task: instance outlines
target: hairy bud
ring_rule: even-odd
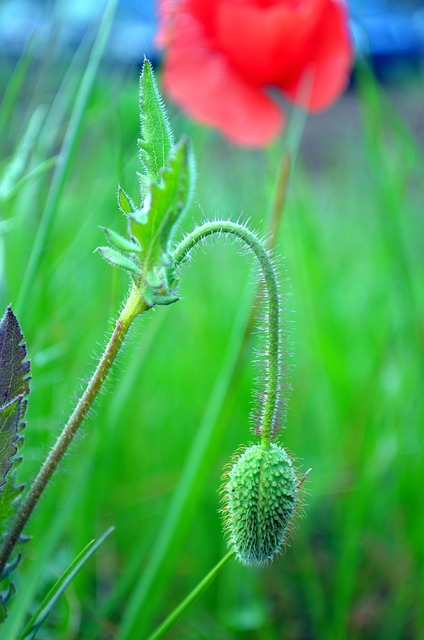
[[[298,483],[291,459],[283,448],[273,443],[268,446],[256,445],[247,448],[230,469],[224,489],[224,506],[225,521],[230,543],[238,558],[243,564],[251,566],[261,566],[271,561],[281,550],[287,540],[287,533],[294,516],[298,499]]]

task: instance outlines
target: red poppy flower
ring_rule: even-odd
[[[348,78],[352,55],[348,31],[346,10],[342,0],[159,0],[161,23],[159,42],[164,48],[163,84],[166,93],[195,119],[219,129],[231,140],[240,144],[256,146],[264,145],[277,136],[284,123],[284,112],[269,92],[269,87],[276,87],[290,100],[312,111],[323,109],[332,103],[344,89]]]

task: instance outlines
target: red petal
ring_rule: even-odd
[[[166,93],[189,114],[204,123],[218,128],[230,139],[240,144],[255,146],[265,145],[276,137],[283,124],[283,113],[274,101],[261,89],[250,85],[238,74],[234,71],[223,54],[213,48],[201,24],[187,14],[181,14],[173,32],[173,41],[165,60],[163,72],[163,82]]]
[[[309,45],[305,50],[302,65],[295,69],[290,78],[282,77],[278,84],[288,97],[308,109],[313,111],[323,109],[333,102],[342,92],[347,84],[352,63],[352,49],[348,32],[346,11],[343,4],[337,0],[333,0],[327,3]]]
[[[217,6],[214,27],[218,46],[235,66],[242,75],[252,83],[261,84],[274,84],[293,71],[301,62],[310,38],[314,32],[322,14],[324,3],[329,0],[310,0],[306,2],[277,1],[265,3],[234,2],[234,0],[222,0]]]
[[[202,24],[206,33],[214,22],[214,15],[216,8],[213,2],[206,2],[203,0],[158,0],[158,10],[160,21],[160,30],[157,39],[159,44],[166,47],[170,44],[169,40],[177,23],[182,15],[187,14],[194,18]]]

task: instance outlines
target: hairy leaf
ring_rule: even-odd
[[[128,239],[124,237],[112,230],[105,227],[103,227],[103,230],[109,243],[113,245],[117,249],[121,251],[128,252],[133,252],[138,253],[142,250],[139,244],[135,239]]]
[[[0,493],[5,483],[7,474],[13,465],[13,458],[17,451],[17,446],[20,431],[23,427],[23,419],[26,407],[26,397],[29,393],[29,380],[30,362],[25,359],[27,354],[22,332],[19,323],[10,306],[9,306],[0,324]]]
[[[145,59],[140,82],[141,137],[139,141],[140,157],[143,168],[143,174],[140,180],[142,200],[146,196],[150,183],[160,181],[160,173],[165,164],[174,143],[173,135],[162,99],[156,83],[150,62]]]
[[[123,269],[134,275],[139,276],[141,272],[140,267],[130,258],[125,256],[118,251],[110,247],[98,247],[99,252],[106,261],[113,265]]]
[[[162,99],[158,90],[151,65],[145,59],[140,81],[141,139],[138,141],[142,168],[138,176],[140,184],[141,202],[137,207],[131,199],[119,185],[118,192],[118,206],[128,219],[128,238],[108,229],[104,229],[111,247],[98,247],[99,252],[108,262],[125,270],[129,273],[148,306],[160,304],[171,304],[178,299],[171,285],[175,280],[174,269],[170,244],[175,230],[190,201],[194,179],[194,162],[189,141],[184,136],[176,145]]]
[[[143,225],[130,218],[130,228],[132,235],[136,237],[143,249],[141,259],[147,271],[163,263],[162,255],[167,253],[168,246],[175,226],[186,208],[191,189],[191,169],[189,141],[184,137],[171,151],[166,163],[160,172],[160,178],[159,182],[152,184],[146,204],[147,222]]]
[[[126,193],[120,185],[118,188],[118,203],[119,207],[124,214],[129,214],[133,212],[136,208],[130,197]]]

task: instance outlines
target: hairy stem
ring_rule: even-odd
[[[0,549],[0,576],[3,571],[8,560],[25,527],[27,522],[45,489],[49,481],[59,464],[98,394],[123,343],[125,337],[135,317],[147,309],[147,305],[143,301],[138,290],[133,287],[116,323],[113,333],[109,341],[94,373],[63,430],[39,471],[18,511],[16,518],[4,539]]]
[[[265,394],[260,430],[262,446],[268,447],[273,437],[276,414],[279,397],[280,363],[279,352],[279,303],[277,282],[273,265],[269,254],[262,241],[244,225],[230,221],[211,221],[198,227],[181,241],[174,251],[174,260],[176,268],[180,267],[187,258],[191,250],[200,242],[209,236],[215,234],[229,234],[238,238],[251,250],[255,253],[261,268],[267,293],[268,308],[267,321],[267,360]]]
[[[149,636],[148,640],[160,640],[185,612],[200,596],[215,578],[224,565],[234,556],[234,552],[230,550],[215,566],[192,591],[171,613],[162,624],[158,627],[154,633]]]

